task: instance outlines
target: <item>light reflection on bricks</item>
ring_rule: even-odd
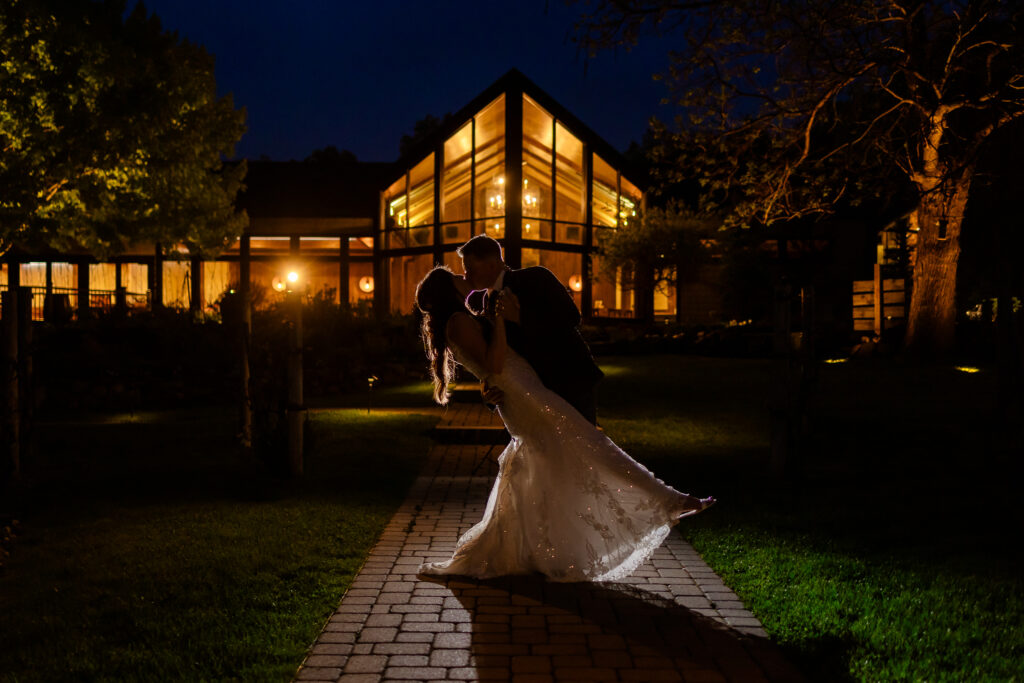
[[[295,680],[368,681],[494,680],[535,681],[805,681],[768,640],[762,625],[675,530],[647,563],[620,583],[555,584],[531,576],[482,581],[464,578],[426,579],[415,575],[420,562],[447,559],[458,537],[482,516],[501,446],[435,445],[407,499],[392,519],[311,651]],[[458,419],[487,421],[495,417],[478,411]]]

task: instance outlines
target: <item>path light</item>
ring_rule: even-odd
[[[569,282],[569,286],[573,291],[578,292],[582,291],[583,285],[582,280],[580,275],[575,274],[570,277]]]
[[[956,366],[955,369],[961,372],[972,374],[980,372],[980,368],[975,367],[971,366]]]
[[[358,287],[362,292],[366,293],[370,293],[374,291],[374,280],[372,276],[362,276],[358,282]]]

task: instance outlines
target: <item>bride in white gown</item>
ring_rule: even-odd
[[[540,572],[553,581],[609,581],[623,578],[638,568],[663,541],[680,518],[699,512],[714,503],[714,498],[698,499],[667,486],[618,447],[558,395],[547,389],[529,364],[506,344],[505,323],[499,307],[488,342],[481,323],[466,311],[464,303],[471,286],[444,266],[433,269],[417,287],[416,303],[424,315],[423,334],[435,386],[434,399],[444,405],[456,362],[505,393],[498,411],[512,438],[498,460],[499,468],[482,520],[461,536],[451,560],[421,565],[421,575],[457,575],[481,578]]]

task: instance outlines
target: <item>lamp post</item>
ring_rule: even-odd
[[[304,467],[303,448],[303,437],[305,418],[303,391],[303,341],[301,275],[298,270],[290,269],[283,278],[290,328],[287,364],[287,400],[286,419],[288,431],[288,454],[290,474],[294,477],[302,476]]]

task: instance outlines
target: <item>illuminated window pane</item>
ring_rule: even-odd
[[[413,311],[414,303],[415,289],[420,280],[428,273],[433,266],[433,257],[429,254],[412,255],[392,257],[387,260],[387,269],[389,273],[390,295],[390,310],[395,313],[405,314]]]
[[[89,276],[90,290],[98,290],[112,292],[115,290],[116,282],[116,275],[115,264],[109,263],[89,264]]]
[[[495,239],[503,239],[505,236],[505,222],[503,218],[492,218],[485,220],[479,220],[474,222],[475,228],[475,234],[485,234]]]
[[[635,314],[634,293],[632,286],[632,274],[628,269],[613,267],[603,261],[600,256],[593,256],[592,261],[592,290],[593,314],[599,316],[632,318]]]
[[[458,223],[451,223],[447,224],[442,227],[442,237],[444,243],[456,243],[460,244],[466,242],[472,237],[471,224],[469,221]]]
[[[409,226],[431,225],[434,221],[434,180],[433,176],[434,164],[434,155],[433,153],[414,167],[410,173],[410,186],[408,202],[409,218]]]
[[[593,224],[611,227],[617,226],[616,218],[618,201],[617,182],[617,175],[614,169],[596,154],[593,154]]]
[[[384,193],[385,205],[385,223],[387,229],[409,227],[407,197],[405,193],[407,177],[403,175],[400,179],[394,182]]]
[[[524,95],[523,102],[523,191],[522,200],[524,217],[551,218],[551,190],[553,118],[529,98]]]
[[[121,272],[121,283],[126,292],[126,302],[128,306],[142,308],[147,306],[149,302],[148,292],[149,288],[149,268],[147,264],[125,263],[119,265]]]
[[[373,275],[373,263],[356,262],[350,264],[349,271],[349,303],[352,305],[358,305],[362,302],[372,302],[376,285]]]
[[[627,227],[636,220],[637,212],[640,207],[641,193],[638,188],[624,177],[620,177],[621,193],[619,199],[619,227]]]
[[[504,202],[505,198],[504,174],[505,154],[504,120],[505,116],[505,99],[503,94],[483,110],[475,117],[476,135],[475,155],[476,179],[474,194],[474,211],[476,219],[491,216],[504,216],[505,212]]]
[[[55,291],[60,290],[73,290],[77,289],[77,265],[64,262],[56,262],[51,264],[52,284]]]
[[[420,227],[416,228],[389,231],[387,241],[387,248],[392,249],[414,247],[424,247],[432,245],[433,241],[433,227]]]
[[[526,240],[536,240],[551,241],[551,235],[552,225],[550,221],[527,218],[523,220],[523,230],[522,237]]]
[[[373,252],[374,237],[366,236],[364,237],[348,237],[349,251],[349,256],[371,256]]]
[[[332,255],[337,254],[340,249],[341,242],[340,238],[334,237],[302,237],[300,240],[300,250],[305,253],[327,253]]]
[[[163,266],[162,280],[163,288],[163,302],[164,306],[175,308],[188,308],[191,300],[191,264],[187,261],[164,261]],[[113,282],[110,287],[113,288]]]
[[[250,241],[250,253],[254,255],[285,255],[289,253],[290,249],[290,237],[253,237]]]
[[[453,136],[446,141],[444,147],[443,218],[444,222],[469,220],[472,216],[470,214],[472,146],[472,123],[467,123]]]
[[[563,243],[578,244],[582,244],[585,233],[584,226],[577,224],[572,224],[558,223],[556,233],[556,241]]]
[[[556,127],[555,139],[556,161],[556,189],[557,193],[556,210],[558,220],[581,222],[585,221],[585,186],[583,164],[583,147],[581,142],[559,123]]]
[[[237,262],[204,261],[202,267],[203,287],[202,285],[203,306],[204,310],[213,310],[213,305],[220,300],[231,287],[237,286],[239,279],[239,267]]]
[[[41,287],[45,288],[46,282],[46,266],[45,262],[33,262],[31,263],[25,263],[21,264],[20,269],[21,287]]]

